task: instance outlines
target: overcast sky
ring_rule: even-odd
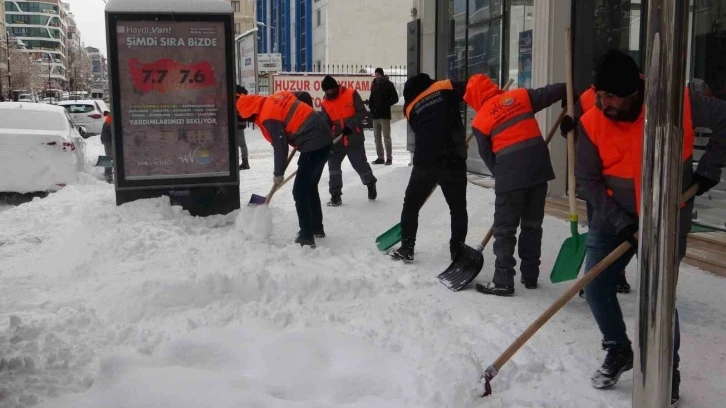
[[[104,13],[105,4],[103,0],[64,0],[71,5],[71,12],[74,14],[76,23],[81,31],[81,38],[85,45],[99,48],[103,54],[107,56],[106,47],[106,43]]]

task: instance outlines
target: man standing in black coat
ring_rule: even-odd
[[[377,153],[377,159],[371,164],[384,164],[384,141],[385,143],[385,154],[386,156],[385,165],[392,165],[392,153],[391,130],[390,124],[391,120],[391,107],[399,102],[399,96],[393,84],[384,73],[383,69],[379,67],[375,71],[375,78],[372,82],[370,98],[367,102],[370,110],[373,123],[374,134]]]

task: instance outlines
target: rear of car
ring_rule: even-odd
[[[83,126],[86,130],[88,136],[100,135],[104,121],[103,112],[99,109],[101,109],[95,101],[87,100],[82,100],[76,101],[70,100],[58,102],[58,105],[66,109],[77,126]]]
[[[79,141],[74,142],[74,134],[77,135],[63,109],[46,105],[21,103],[0,104],[0,116],[4,117],[0,125],[0,192],[29,193],[33,192],[56,191],[68,184],[78,180],[79,169],[84,162],[80,153],[82,146],[75,146]]]
[[[18,102],[26,102],[30,103],[34,102],[33,97],[31,94],[20,94],[18,98]]]

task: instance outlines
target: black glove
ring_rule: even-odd
[[[694,174],[692,178],[692,184],[698,184],[698,189],[696,195],[700,196],[707,192],[714,187],[720,183],[717,181],[710,179],[698,174]]]
[[[638,245],[638,240],[634,236],[638,231],[639,227],[638,223],[633,223],[621,229],[617,232],[618,244],[622,244],[624,242],[629,242],[636,249]]]
[[[560,124],[560,130],[562,135],[566,138],[569,132],[575,130],[577,123],[571,116],[567,115],[563,118],[563,119]]]
[[[342,130],[342,134],[346,136],[351,135],[353,132],[353,130],[346,126]]]

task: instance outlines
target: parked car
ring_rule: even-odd
[[[0,115],[3,119],[0,123],[0,192],[30,193],[35,192],[56,191],[68,184],[77,180],[79,173],[85,167],[85,142],[82,138],[86,131],[83,127],[77,127],[70,116],[64,108],[51,105],[20,102],[0,103]]]
[[[88,136],[100,135],[104,121],[103,111],[104,112],[105,105],[102,101],[88,100],[69,100],[57,102],[57,105],[61,106],[67,110],[73,120],[76,124],[85,128]]]
[[[20,94],[18,98],[18,102],[22,102],[35,103],[37,102],[37,98],[32,94]]]

